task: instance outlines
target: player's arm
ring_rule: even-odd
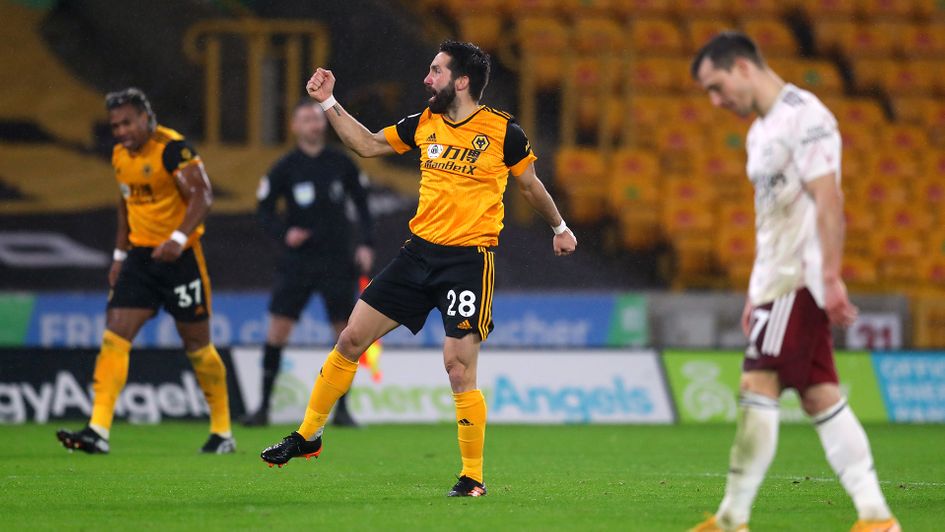
[[[848,299],[846,288],[841,277],[842,255],[844,241],[843,197],[837,182],[837,175],[833,172],[806,182],[805,187],[815,202],[817,226],[823,261],[822,267],[825,290],[825,309],[832,323],[848,326],[854,322],[857,316],[857,310]]]
[[[109,286],[113,287],[117,281],[122,265],[127,255],[127,251],[130,246],[129,237],[129,227],[127,217],[127,206],[123,197],[119,195],[117,211],[117,225],[115,246],[113,254],[113,261],[108,276]]]
[[[308,94],[322,106],[329,121],[345,145],[362,157],[375,157],[397,153],[387,140],[383,132],[373,133],[348,113],[333,97],[333,90],[335,83],[335,78],[330,70],[318,68],[305,86]]]
[[[526,200],[552,228],[557,228],[553,241],[554,250],[556,255],[568,255],[575,251],[577,243],[576,237],[566,225],[556,206],[554,201],[543,184],[538,178],[533,163],[529,163],[523,172],[515,177],[518,188]]]
[[[163,161],[166,169],[174,175],[176,188],[187,206],[183,220],[170,238],[155,248],[152,257],[162,261],[173,261],[180,257],[188,237],[206,218],[213,200],[212,188],[202,161],[184,141],[175,141],[166,146]]]

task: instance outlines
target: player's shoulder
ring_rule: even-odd
[[[496,120],[503,123],[514,122],[515,120],[514,116],[510,113],[493,107],[487,106],[483,106],[482,111],[486,113],[485,116]]]
[[[152,140],[160,144],[165,145],[175,142],[185,142],[186,140],[183,135],[175,130],[164,126],[158,125],[152,135]]]
[[[821,120],[827,118],[833,120],[834,116],[824,103],[812,92],[802,89],[793,85],[788,85],[785,89],[786,92],[782,99],[783,107],[782,105],[783,112],[795,116],[799,121],[814,120]]]

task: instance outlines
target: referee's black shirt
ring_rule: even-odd
[[[261,180],[257,192],[257,218],[264,231],[278,241],[286,251],[307,254],[348,254],[352,251],[353,227],[346,214],[346,199],[350,198],[357,210],[360,229],[357,235],[359,244],[372,246],[372,221],[367,202],[367,192],[360,180],[360,172],[348,156],[333,146],[326,146],[317,156],[312,157],[296,148],[280,159]],[[285,246],[285,234],[290,227],[299,227],[311,231],[311,236],[299,248],[291,249]],[[285,203],[285,213],[281,215],[276,210],[280,199]]]

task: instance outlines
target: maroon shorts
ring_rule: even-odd
[[[743,364],[743,371],[767,370],[777,372],[782,388],[793,388],[801,392],[814,385],[824,383],[839,383],[833,358],[832,337],[826,312],[818,306],[806,287],[779,297],[775,301],[755,308],[751,316],[750,339]]]

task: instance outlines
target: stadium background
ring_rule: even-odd
[[[116,190],[108,159],[111,146],[102,99],[105,92],[131,84],[146,90],[161,121],[194,141],[206,164],[216,194],[204,241],[214,288],[214,336],[230,369],[234,414],[253,407],[275,249],[257,227],[253,216],[257,181],[287,146],[287,113],[301,96],[311,65],[328,65],[338,76],[337,98],[374,131],[425,105],[421,82],[437,42],[449,36],[475,41],[493,55],[493,75],[484,102],[517,115],[539,156],[537,170],[580,239],[575,256],[556,260],[548,248],[550,232],[509,188],[506,225],[497,255],[496,332],[484,349],[483,380],[495,421],[513,423],[697,423],[733,421],[742,335],[737,325],[753,252],[752,190],[744,175],[744,139],[749,123],[712,108],[688,75],[689,58],[698,45],[722,28],[741,28],[756,38],[777,73],[820,96],[838,117],[843,135],[847,236],[843,273],[863,318],[847,331],[834,331],[843,385],[864,422],[945,422],[945,81],[945,6],[937,0],[472,0],[273,2],[245,0],[170,0],[159,2],[0,0],[0,66],[7,74],[0,95],[0,424],[87,417],[91,364],[104,326],[105,277],[114,238]],[[355,384],[354,412],[367,422],[417,423],[446,420],[441,400],[448,389],[437,364],[438,320],[432,319],[417,338],[400,329],[386,338],[380,384],[362,370]],[[143,329],[117,416],[138,423],[203,417],[206,412],[167,315]],[[371,181],[379,265],[395,255],[417,201],[416,157],[357,160]],[[297,421],[331,332],[318,300],[311,304],[294,334],[275,402],[275,421]],[[785,398],[785,419],[801,420],[796,398]]]

